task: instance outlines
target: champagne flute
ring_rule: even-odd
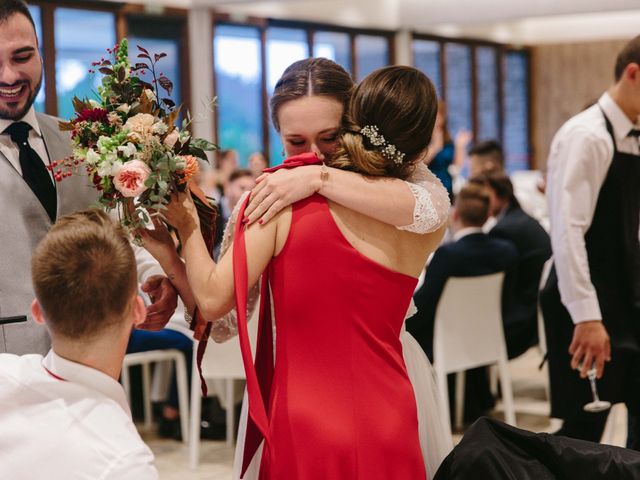
[[[611,408],[611,403],[607,401],[600,400],[597,390],[596,379],[597,371],[595,366],[595,362],[593,362],[590,369],[587,372],[587,377],[590,383],[593,400],[582,407],[585,412],[596,413],[605,411]],[[578,365],[577,369],[579,372],[582,368],[583,364],[582,362]]]

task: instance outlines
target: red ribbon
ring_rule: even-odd
[[[235,226],[233,250],[233,266],[238,326],[240,345],[246,374],[249,411],[243,457],[243,463],[240,477],[243,477],[263,439],[268,446],[269,404],[264,401],[269,401],[274,373],[274,359],[273,328],[271,316],[271,297],[269,283],[270,266],[266,269],[262,276],[260,312],[255,366],[253,362],[247,328],[247,306],[248,282],[246,244],[244,239],[245,225],[239,220]],[[323,163],[314,153],[306,153],[286,159],[283,164],[262,170],[270,174],[280,169],[287,169],[310,165]],[[245,210],[250,200],[249,196],[240,207],[238,218],[244,218]]]
[[[209,205],[209,201],[203,191],[195,184],[189,182],[189,189],[194,200],[200,221],[201,231],[209,254],[213,257],[213,244],[215,236],[215,227],[216,211]],[[196,353],[196,363],[201,383],[201,388],[202,396],[206,397],[208,393],[208,389],[203,375],[201,366],[203,357],[205,352],[212,328],[212,324],[203,318],[197,307],[192,315],[192,319],[190,324],[190,328],[194,333],[194,339],[198,341]]]
[[[289,169],[298,167],[303,166],[321,164],[324,162],[318,158],[316,154],[311,152],[305,153],[288,158],[280,165],[275,166],[267,168],[262,171],[265,173],[272,173],[278,170],[283,169]]]

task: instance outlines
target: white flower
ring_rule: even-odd
[[[126,114],[129,113],[131,107],[128,104],[124,103],[126,104],[122,104],[115,109]]]
[[[118,151],[122,153],[125,158],[128,158],[134,155],[137,151],[136,147],[133,143],[129,142],[125,145],[122,145],[118,147],[117,148]]]
[[[121,160],[117,160],[112,163],[109,173],[110,176],[116,176],[121,169],[123,165],[123,163]]]
[[[85,155],[86,161],[89,165],[95,165],[99,162],[101,158],[99,154],[92,149],[88,149]]]
[[[112,168],[113,164],[110,162],[104,161],[104,162],[97,164],[97,172],[99,176],[103,177],[107,177],[111,175]]]
[[[168,131],[168,126],[162,121],[158,121],[153,125],[152,130],[154,134],[162,135]]]
[[[101,104],[93,99],[89,99],[89,104],[90,104],[92,108],[102,108]]]
[[[178,140],[180,135],[176,129],[174,129],[166,136],[164,140],[164,144],[171,149],[172,149]]]

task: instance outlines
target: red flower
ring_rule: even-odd
[[[78,113],[75,122],[87,121],[96,122],[108,123],[108,114],[107,110],[100,108],[95,108],[93,109],[83,109],[81,113]]]

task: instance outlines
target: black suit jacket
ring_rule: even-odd
[[[419,290],[415,293],[414,298],[418,313],[407,320],[407,330],[415,337],[431,360],[432,352],[433,332],[436,308],[446,282],[449,277],[465,277],[486,275],[502,271],[508,271],[515,267],[518,254],[514,245],[505,240],[492,237],[483,233],[475,233],[466,236],[457,241],[444,245],[437,249],[427,268],[424,283]],[[509,293],[503,296],[510,297]]]
[[[519,330],[521,338],[520,352],[510,351],[510,357],[517,356],[537,341],[537,306],[540,278],[544,264],[551,255],[550,237],[538,222],[516,205],[510,205],[503,217],[490,232],[490,236],[509,240],[515,245],[518,252],[518,257],[516,273],[506,276],[505,281],[513,294],[513,301],[504,313],[505,329]]]

